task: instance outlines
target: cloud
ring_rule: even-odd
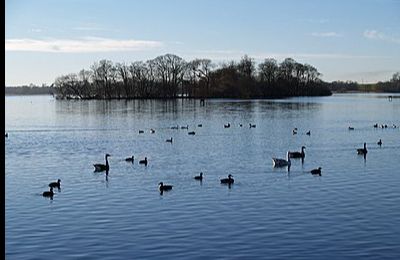
[[[38,33],[42,32],[42,29],[37,28],[33,28],[32,27],[31,32]]]
[[[390,57],[383,56],[363,55],[359,55],[336,53],[294,53],[276,53],[272,52],[268,53],[252,53],[240,51],[230,50],[198,50],[200,51],[189,52],[186,56],[190,58],[195,58],[199,56],[208,58],[214,60],[238,60],[242,57],[247,54],[248,56],[257,60],[263,60],[266,58],[274,58],[278,60],[282,60],[289,57],[296,59],[359,59],[384,59]]]
[[[391,42],[395,43],[400,44],[400,38],[397,38],[393,36],[387,35],[383,33],[376,30],[365,30],[363,34],[364,37],[368,39],[385,41],[387,42]]]
[[[315,32],[311,33],[311,36],[318,37],[325,37],[323,38],[330,37],[343,37],[343,35],[335,32],[324,32],[320,33]]]
[[[157,41],[131,40],[120,40],[103,38],[93,37],[85,37],[77,40],[65,39],[48,39],[40,40],[23,38],[25,39],[5,39],[5,51],[20,51],[43,52],[75,53],[111,52],[120,51],[139,51],[151,49],[156,49],[162,47],[164,43]]]

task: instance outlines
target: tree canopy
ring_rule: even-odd
[[[252,57],[245,55],[237,62],[233,61],[218,66],[209,59],[195,59],[191,61],[187,61],[174,54],[166,54],[147,61],[135,61],[129,64],[112,62],[104,59],[94,63],[88,70],[83,69],[79,72],[57,77],[54,83],[57,98],[66,99],[107,99],[172,98],[268,98],[298,96],[331,95],[330,89],[320,79],[321,73],[312,65],[300,63],[291,58],[287,58],[280,63],[273,59],[269,58],[257,65]]]

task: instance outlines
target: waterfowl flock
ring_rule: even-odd
[[[286,158],[282,158],[272,157],[273,168],[282,168],[286,167],[289,172],[292,165],[291,158],[296,159],[301,159],[303,164],[305,157],[305,151],[306,147],[302,145],[300,151],[292,151],[288,150],[286,153]],[[94,172],[102,172],[106,171],[106,180],[109,180],[107,178],[110,167],[108,159],[111,155],[107,153],[105,155],[105,164],[99,163],[93,164],[94,168]],[[61,184],[61,180],[59,178],[57,181],[49,183],[48,185],[50,189],[42,193],[42,197],[47,197],[53,199],[54,193],[53,189],[57,187],[60,191]],[[172,190],[173,185],[168,184],[168,185],[163,182],[159,182],[158,187],[161,195],[163,192]],[[234,181],[232,174],[228,174],[227,178],[220,179],[220,184],[228,184],[230,188]],[[365,141],[362,148],[357,148],[356,150],[358,155],[364,155],[364,159],[368,152],[367,148],[367,144]],[[322,167],[318,167],[306,172],[310,173],[315,176],[321,176]],[[200,172],[199,175],[194,176],[193,179],[202,182],[204,177],[202,172]],[[143,160],[139,160],[138,164],[146,166],[148,165],[148,160],[145,156]],[[135,160],[134,155],[125,158],[124,160],[133,164]],[[189,129],[188,125],[179,127],[178,125],[170,127],[170,129]],[[292,134],[294,135],[298,133],[298,128],[292,128]],[[166,139],[166,142],[173,143],[173,137]],[[226,128],[232,127],[230,123],[222,125]],[[249,123],[249,128],[255,128],[257,125]],[[382,147],[382,139],[380,139],[376,144]],[[150,133],[154,134],[156,132],[154,129],[150,129]],[[310,136],[311,131],[309,129],[306,133],[306,135]],[[189,131],[188,134],[193,135],[196,133],[193,131]],[[374,124],[373,127],[378,129],[378,124]],[[354,127],[348,127],[349,130],[354,130]],[[139,133],[144,133],[144,130],[139,130]],[[202,127],[202,124],[198,124],[197,127]],[[237,126],[242,127],[243,125],[242,123]],[[6,132],[6,138],[8,135]]]

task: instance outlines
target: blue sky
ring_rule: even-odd
[[[400,0],[337,0],[333,1],[309,0],[154,0],[5,0],[5,81],[6,87],[33,83],[38,85],[53,83],[57,76],[89,69],[91,64],[101,59],[109,59],[115,62],[124,62],[128,63],[139,60],[148,60],[167,53],[177,54],[186,60],[197,58],[209,58],[217,64],[230,60],[239,60],[245,53],[259,62],[266,58],[275,58],[279,62],[289,56],[299,62],[312,64],[323,74],[322,79],[327,81],[340,80],[352,80],[362,83],[388,80],[394,72],[400,71]]]

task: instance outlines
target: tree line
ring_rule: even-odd
[[[291,58],[286,58],[280,64],[274,59],[268,58],[258,64],[253,59],[246,55],[237,62],[231,61],[218,66],[209,59],[195,59],[188,62],[175,54],[166,54],[147,61],[136,61],[129,64],[123,63],[117,63],[104,59],[94,63],[89,69],[83,69],[77,73],[73,73],[57,77],[53,85],[56,90],[56,97],[62,99],[110,99],[171,98],[270,98],[298,96],[331,95],[331,91],[320,78],[321,75],[316,68],[308,64],[302,64]]]
[[[359,92],[379,92],[396,93],[400,93],[400,71],[393,74],[391,79],[387,81],[374,83],[370,84],[360,84],[354,81],[334,81],[330,83],[326,83],[331,91],[340,92],[356,91]]]

